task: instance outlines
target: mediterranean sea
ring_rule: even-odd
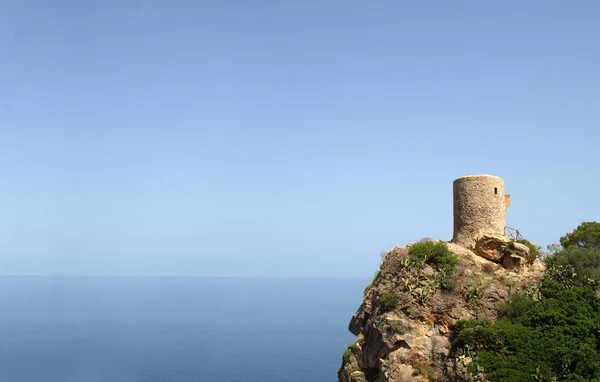
[[[340,366],[343,351],[355,338],[347,329],[350,318],[360,304],[367,278],[215,278],[193,277],[86,277],[0,276],[0,381],[7,382],[234,382],[304,382],[337,381],[336,369]]]

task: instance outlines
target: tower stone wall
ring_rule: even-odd
[[[453,182],[454,216],[454,225],[453,242],[467,248],[473,249],[478,239],[484,235],[504,235],[506,223],[506,210],[510,201],[510,196],[505,197],[504,190],[504,182],[502,178],[490,175],[472,175],[458,178]]]

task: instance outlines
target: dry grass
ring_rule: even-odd
[[[487,262],[489,263],[484,263],[482,269],[483,267],[483,271],[488,274],[492,274],[498,269],[498,265],[492,262]]]

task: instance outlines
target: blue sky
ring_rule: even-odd
[[[507,223],[544,247],[584,221],[600,220],[600,42],[600,2],[593,0],[573,2],[542,0],[524,2],[307,0],[151,1],[4,0],[0,20],[0,274],[204,275],[219,276],[368,276],[377,268],[380,252],[426,236],[447,240],[452,236],[452,180],[466,174],[489,173],[503,177],[512,200]]]

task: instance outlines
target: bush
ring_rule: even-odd
[[[385,294],[380,298],[379,305],[380,307],[383,312],[388,312],[393,310],[397,308],[398,306],[398,299],[395,295],[391,294]]]
[[[458,257],[451,252],[446,246],[446,245],[440,242],[423,242],[415,243],[410,247],[408,256],[415,260],[420,260],[435,267],[438,271],[442,269],[447,270],[445,271],[453,270],[458,261]]]
[[[456,328],[459,332],[459,335],[453,343],[453,347],[458,349],[467,348],[478,349],[484,347],[489,339],[487,337],[489,333],[489,328],[493,325],[491,321],[487,319],[478,319],[466,320],[462,319],[457,321]]]
[[[532,308],[535,303],[534,300],[520,293],[516,293],[508,302],[499,309],[498,314],[498,318],[504,318],[515,319],[523,315]]]
[[[352,352],[350,348],[348,348],[344,351],[342,361],[342,368],[347,364],[350,362],[350,357],[351,359]]]
[[[409,250],[408,259],[413,263],[421,264],[424,263],[432,266],[439,272],[435,277],[436,281],[440,288],[447,290],[452,290],[454,287],[454,281],[455,267],[458,262],[458,257],[449,250],[446,245],[440,242],[434,242],[428,241],[413,244]]]

